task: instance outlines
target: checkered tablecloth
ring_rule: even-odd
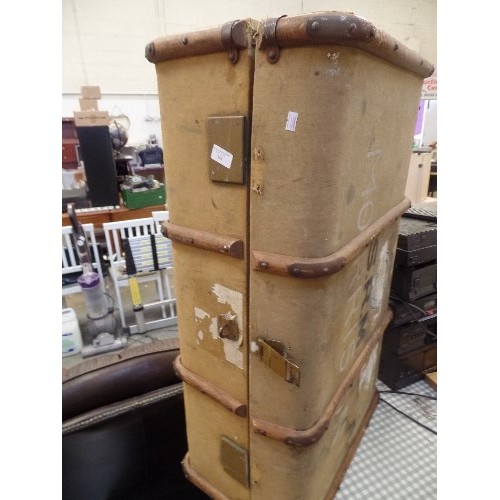
[[[436,456],[437,436],[399,413],[384,402],[380,400],[334,500],[432,500],[437,498]],[[437,410],[437,401],[423,397],[382,392],[391,390],[378,380],[377,388],[380,392],[380,398],[384,400],[429,428],[437,430],[436,414]],[[437,393],[424,381],[420,381],[399,391],[437,397]]]

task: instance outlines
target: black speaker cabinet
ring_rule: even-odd
[[[78,138],[80,145],[81,157],[84,163],[89,193],[89,198],[93,207],[100,207],[115,206],[119,205],[119,195],[117,185],[117,176],[111,140],[108,126],[76,126]]]

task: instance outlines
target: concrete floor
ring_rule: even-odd
[[[104,277],[105,291],[115,303],[114,317],[115,321],[115,329],[116,337],[122,339],[126,344],[126,348],[130,348],[141,343],[148,343],[167,338],[177,337],[177,325],[175,324],[149,330],[145,333],[131,335],[122,327],[116,304],[116,295],[112,281],[109,275]],[[76,293],[63,296],[62,303],[62,308],[72,308],[75,312],[79,325],[83,342],[91,344],[91,336],[88,331],[88,323],[87,312],[83,293]],[[129,287],[123,287],[120,289],[127,327],[137,323],[134,311]],[[156,288],[154,282],[147,282],[145,283],[140,283],[140,292],[144,303],[157,302]],[[145,321],[156,321],[162,319],[162,312],[159,306],[155,306],[144,310]],[[81,362],[84,357],[79,353],[74,355],[68,356],[62,358],[62,364],[63,368],[70,368]]]

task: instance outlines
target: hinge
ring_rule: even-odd
[[[263,22],[262,33],[259,49],[265,49],[268,62],[272,64],[276,63],[279,59],[280,55],[280,49],[276,31],[277,26],[278,22],[282,17],[286,17],[286,14],[276,18],[271,18],[267,19]]]
[[[258,341],[260,360],[266,364],[269,368],[282,377],[289,383],[296,385],[298,388],[300,385],[300,368],[291,360],[290,356],[286,351],[284,344],[280,341],[268,339],[259,338]]]
[[[247,22],[244,20],[228,21],[221,27],[221,39],[223,46],[227,52],[228,58],[232,64],[236,64],[239,58],[239,49],[247,46]]]

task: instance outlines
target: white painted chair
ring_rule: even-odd
[[[167,299],[174,299],[173,288],[173,265],[165,268],[162,272],[162,276],[164,281]],[[168,221],[169,217],[169,211],[152,211],[152,216],[155,223],[156,232],[162,234],[162,226],[163,222]],[[172,243],[170,239],[164,237],[167,241],[167,245],[169,256],[169,261],[172,262]],[[176,317],[175,300],[171,306],[171,313]]]
[[[62,226],[62,274],[63,278],[62,293],[63,299],[67,295],[81,292],[81,286],[72,278],[67,284],[64,283],[64,277],[69,278],[70,274],[74,278],[75,275],[82,272],[82,266],[79,260],[77,250],[74,244],[72,226]],[[104,279],[103,274],[98,246],[96,240],[94,226],[91,222],[82,225],[84,231],[87,238],[88,245],[91,256],[92,265],[95,271],[100,275],[101,279]]]
[[[125,239],[132,241],[134,237],[142,237],[157,233],[154,217],[147,218],[135,219],[123,221],[109,222],[102,225],[105,237],[110,266],[110,275],[114,286],[116,302],[119,312],[122,327],[128,329],[129,333],[137,333],[137,325],[127,325],[126,321],[121,292],[124,287],[129,287],[129,277],[127,269],[123,243]],[[158,300],[152,303],[143,303],[144,308],[155,307],[160,307],[162,314],[162,319],[146,322],[148,330],[176,324],[177,320],[175,313],[175,299],[168,282],[165,290],[162,270],[154,271],[140,272],[135,275],[139,284],[147,282],[155,282]]]
[[[157,232],[161,233],[162,231],[162,224],[163,222],[168,220],[169,216],[169,211],[152,211],[152,216],[155,222],[156,233]]]

